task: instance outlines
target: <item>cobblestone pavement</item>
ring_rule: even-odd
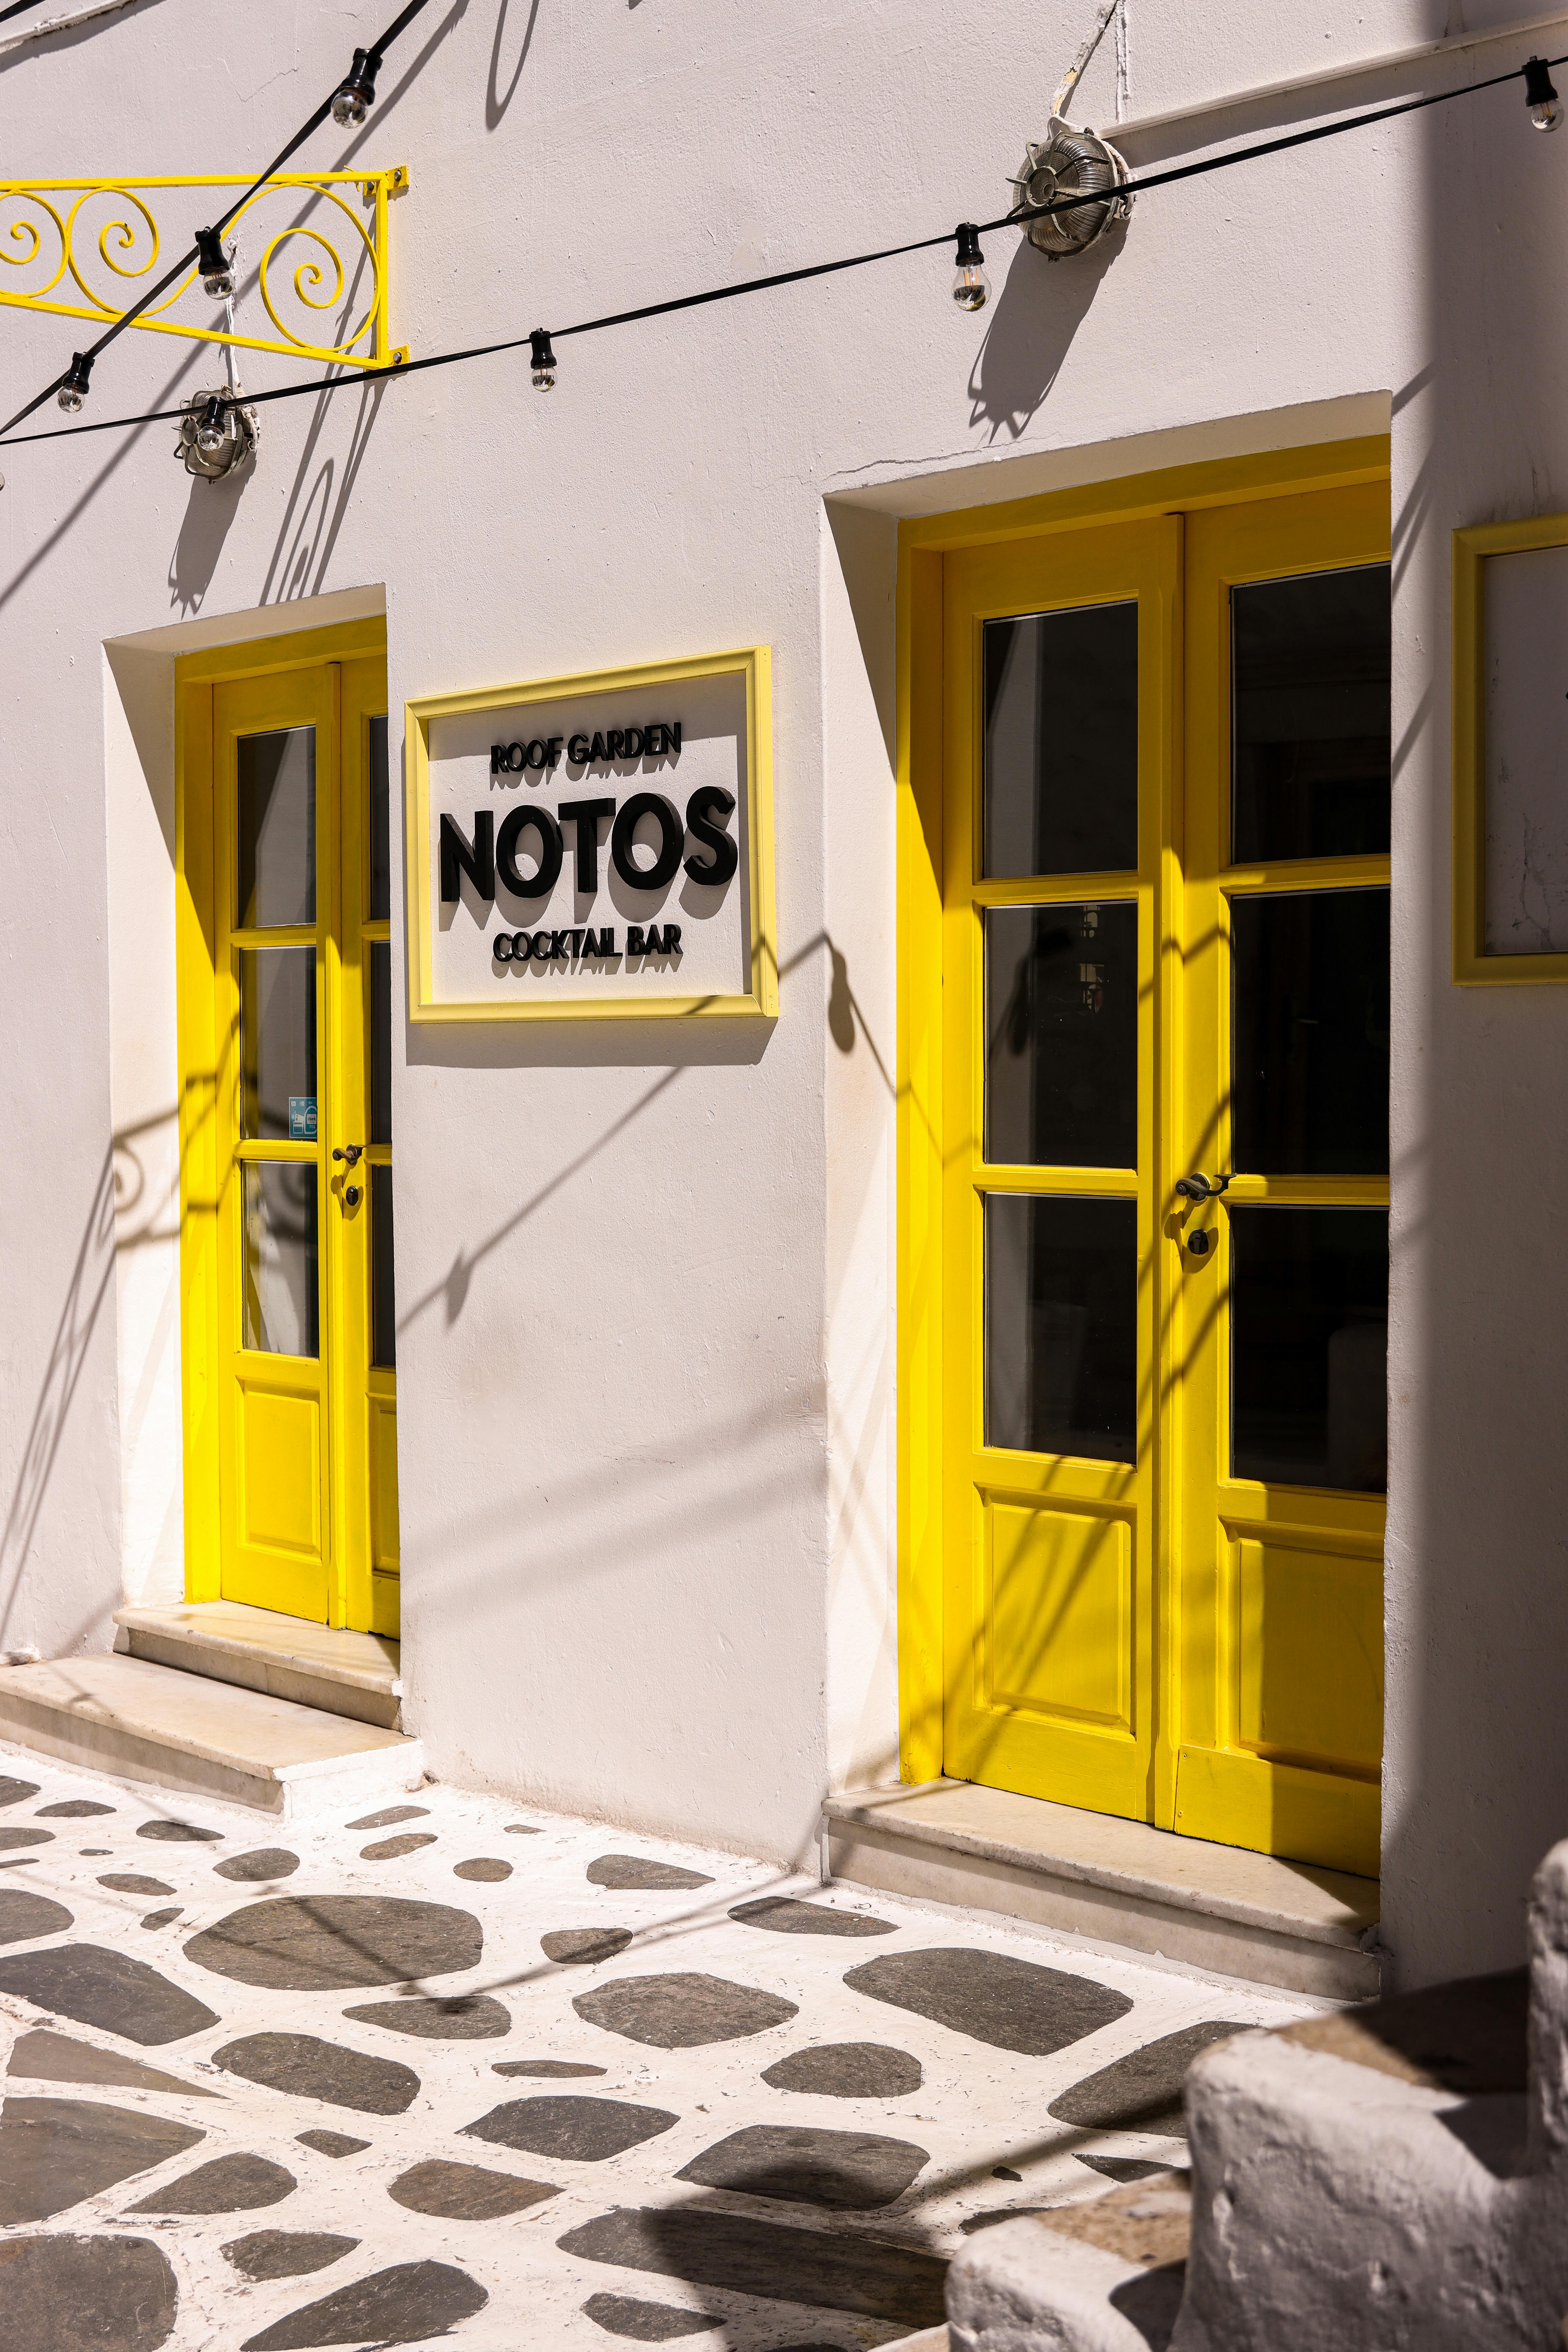
[[[448,2342],[487,2352],[690,2339],[698,2352],[843,2352],[886,2344],[941,2319],[943,2263],[976,2228],[1183,2160],[1178,2080],[1194,2052],[1227,2029],[1282,2022],[1316,2004],[1103,1954],[1018,1925],[789,1877],[759,1864],[431,1785],[391,1807],[285,1829],[237,1810],[96,1778],[0,1749],[0,2340],[9,2352],[205,2352]]]

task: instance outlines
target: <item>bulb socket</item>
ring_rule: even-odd
[[[531,331],[532,383],[536,388],[548,389],[554,385],[557,362],[552,349],[550,331],[545,330]]]
[[[201,228],[196,231],[197,263],[205,291],[215,299],[226,300],[231,298],[235,290],[231,255],[226,253],[218,232],[212,228]]]
[[[57,392],[58,405],[67,414],[79,413],[90,389],[91,356],[79,352],[74,352],[70,368]]]
[[[957,226],[955,264],[958,268],[984,264],[984,256],[979,241],[979,232],[976,224],[963,223]]]
[[[1546,60],[1537,56],[1527,59],[1523,70],[1526,85],[1525,102],[1529,108],[1545,107],[1555,102],[1558,98]]]

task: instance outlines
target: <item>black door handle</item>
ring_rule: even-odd
[[[1176,1181],[1176,1193],[1194,1202],[1220,1197],[1226,1191],[1234,1176],[1230,1173],[1222,1174],[1211,1179],[1199,1171]]]

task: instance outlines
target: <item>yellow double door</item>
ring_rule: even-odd
[[[398,1578],[392,1124],[391,855],[385,663],[378,632],[358,625],[321,639],[279,639],[253,651],[243,673],[225,675],[226,658],[196,656],[179,666],[179,965],[184,1136],[183,1217],[188,1596],[240,1601],[323,1623],[398,1634]]]
[[[1379,483],[1221,506],[949,552],[942,575],[942,1467],[944,1769],[950,1774],[1221,1841],[1373,1874],[1378,1869],[1388,1223],[1389,599],[1387,489]]]

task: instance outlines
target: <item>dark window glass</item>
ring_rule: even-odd
[[[985,1357],[985,1442],[988,1446],[1131,1463],[1135,1456],[1137,1266],[1135,1203],[1130,1202],[992,1194],[986,1198],[984,1238]]]
[[[1236,1476],[1342,1490],[1384,1492],[1386,1487],[1386,1391],[1388,1213],[1384,1210],[1292,1207],[1238,1207],[1230,1212],[1233,1393],[1232,1460]]]
[[[241,1132],[247,1139],[316,1139],[317,1060],[315,949],[308,947],[240,950]]]
[[[245,1349],[312,1359],[319,1356],[318,1171],[315,1163],[254,1161],[243,1162],[244,1241],[243,1345]]]
[[[307,727],[242,738],[237,744],[238,928],[263,928],[315,922],[315,730]]]
[[[395,1310],[394,1265],[393,1171],[389,1165],[374,1165],[370,1171],[371,1214],[373,1365],[380,1368],[395,1369]]]
[[[366,948],[370,1004],[370,1140],[376,1145],[392,1142],[392,1093],[391,1074],[392,1035],[391,949],[387,942],[372,942]]]
[[[984,916],[986,1018],[985,1156],[991,1162],[1131,1168],[1137,1152],[1137,907],[1131,903],[990,909]]]
[[[1391,766],[1391,614],[1389,566],[1381,565],[1233,588],[1233,861],[1247,862],[1388,851],[1390,845]]]
[[[984,875],[993,877],[1133,870],[1137,866],[1138,608],[1131,603],[986,622],[984,630]]]
[[[1370,889],[1237,898],[1232,903],[1234,1004],[1233,1097],[1233,1166],[1240,1171],[1268,1174],[1358,1174],[1387,1171],[1390,1005],[1388,891]]]
[[[367,920],[386,919],[390,914],[390,877],[388,725],[386,715],[373,717],[369,722],[369,797],[370,857]]]

